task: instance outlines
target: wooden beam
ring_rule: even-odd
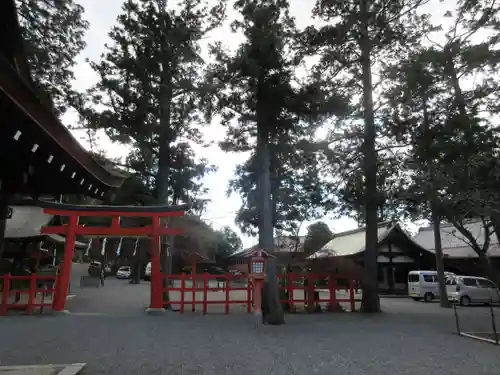
[[[114,226],[108,227],[92,227],[80,225],[75,228],[75,235],[113,236],[152,236],[152,226],[136,227],[118,227]],[[42,227],[41,232],[43,234],[67,234],[69,229],[68,225],[62,225],[58,226],[46,226]],[[183,235],[183,228],[177,228],[159,227],[158,231],[160,235]]]
[[[105,211],[95,211],[73,210],[68,210],[53,208],[44,208],[44,213],[62,216],[71,216],[76,215],[76,216],[113,217],[155,217],[153,216],[162,217],[177,217],[185,215],[184,211],[166,211],[162,212],[148,211]]]

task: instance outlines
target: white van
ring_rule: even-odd
[[[422,299],[426,302],[429,302],[436,298],[439,298],[439,291],[438,276],[437,271],[419,271],[410,271],[408,275],[408,293],[410,297],[417,301]],[[445,271],[445,278],[450,277],[455,275]]]

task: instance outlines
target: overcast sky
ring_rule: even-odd
[[[228,198],[226,193],[228,182],[233,175],[236,165],[244,162],[249,155],[243,154],[228,154],[221,151],[218,146],[215,144],[208,148],[196,148],[197,154],[201,157],[206,157],[212,163],[218,166],[218,171],[207,178],[205,184],[210,190],[209,197],[211,201],[205,214],[204,218],[212,222],[215,227],[230,226],[237,230],[234,224],[234,216],[241,203],[240,197],[235,195]],[[104,50],[104,43],[109,42],[108,31],[114,25],[124,0],[78,0],[79,3],[85,7],[85,17],[90,24],[90,28],[86,36],[87,46],[78,59],[78,64],[75,70],[76,79],[73,85],[80,90],[84,90],[96,82],[97,78],[84,59],[98,60],[100,55]],[[296,19],[298,27],[302,27],[314,23],[310,16],[314,0],[291,0],[291,10]],[[356,222],[348,217],[334,220],[327,218],[323,221],[328,223],[334,233],[352,229],[357,227]],[[213,33],[212,40],[222,40],[227,45],[231,47],[237,46],[240,39],[225,26]],[[449,5],[455,2],[451,0],[432,0],[424,8],[432,12],[437,21],[444,13]],[[101,145],[108,153],[109,157],[126,157],[127,149],[102,137]],[[221,139],[225,129],[215,122],[206,127],[205,132],[206,139],[216,141]],[[242,237],[245,247],[255,244],[255,238]],[[75,117],[70,114],[64,118],[64,122],[68,124],[75,121]],[[302,228],[304,232],[309,223],[305,223]],[[83,136],[80,141],[85,144]],[[75,136],[82,136],[76,132]]]

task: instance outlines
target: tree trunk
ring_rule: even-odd
[[[465,123],[465,132],[464,136],[468,146],[473,145],[474,141],[473,135],[470,130],[470,119],[469,114],[467,111],[466,101],[462,90],[461,89],[459,78],[454,62],[454,56],[459,52],[454,48],[459,48],[459,44],[453,44],[445,47],[444,53],[445,51],[446,72],[450,79],[453,88],[455,99],[455,103],[459,111],[461,121]],[[490,262],[488,256],[483,250],[479,248],[475,250],[479,257],[480,264],[484,277],[487,277],[496,282],[498,278],[493,266]],[[464,170],[463,174],[465,178],[463,182],[464,186],[462,190],[467,191],[469,188],[469,170],[468,172],[469,164],[468,155],[466,152],[465,157]],[[500,215],[496,214],[492,214],[490,218],[492,222],[493,228],[498,239],[500,239]]]
[[[173,267],[175,244],[175,235],[170,235],[168,238],[166,245],[166,249],[168,256],[166,257],[168,261],[166,265],[167,274],[173,274]],[[176,205],[179,203],[179,199],[178,195],[174,195],[173,199],[172,200],[172,205]],[[167,225],[170,226],[172,225],[172,218],[169,218],[168,222],[167,220]]]
[[[500,215],[496,213],[492,213],[490,219],[493,226],[493,230],[494,230],[498,243],[500,243]]]
[[[464,127],[464,138],[468,147],[474,146],[474,137],[471,131],[470,123],[465,98],[462,92],[459,79],[455,65],[454,58],[455,54],[459,52],[454,49],[460,47],[455,42],[454,44],[448,45],[444,48],[445,68],[445,73],[448,74],[450,80],[453,88],[455,103],[459,111],[460,121]],[[469,157],[468,153],[464,153],[464,167],[463,176],[465,177],[461,182],[463,185],[463,191],[468,191],[470,183],[469,178],[470,173],[469,170]]]
[[[173,94],[172,71],[172,55],[167,37],[171,22],[166,7],[167,5],[165,0],[161,0],[158,4],[160,12],[165,19],[161,24],[163,29],[162,34],[165,39],[162,44],[162,75],[160,85],[160,114],[159,149],[158,172],[156,180],[156,186],[157,200],[159,204],[168,204],[170,168],[171,160],[171,150],[170,145],[172,141],[171,120],[171,107]],[[171,256],[167,256],[173,252],[170,248],[168,253],[164,247],[161,253],[162,273],[167,272],[169,268],[168,264],[172,262]],[[164,290],[167,286],[166,278],[162,278],[162,286]],[[169,300],[168,292],[164,292],[164,302]],[[169,308],[168,303],[164,308]]]
[[[366,226],[364,261],[364,276],[362,282],[362,311],[367,312],[380,312],[380,302],[378,292],[378,264],[377,260],[378,252],[378,224],[377,163],[377,155],[375,147],[376,133],[374,119],[373,96],[373,91],[371,71],[371,51],[372,47],[368,29],[368,0],[361,0],[360,6],[361,20],[361,40],[360,44],[361,54],[363,97],[364,121],[364,142],[363,146],[364,160],[363,164],[365,183],[364,199]]]
[[[488,254],[482,251],[479,255],[479,262],[481,270],[483,277],[487,278],[494,282],[498,285],[499,277],[496,272],[490,261]]]
[[[259,200],[259,247],[272,253],[274,250],[274,237],[273,218],[271,194],[269,135],[266,124],[258,124],[257,154],[260,166],[260,171],[258,180]],[[263,310],[263,322],[268,324],[277,325],[284,324],[284,312],[280,303],[279,292],[279,287],[277,278],[276,261],[274,257],[267,258],[267,278],[264,285],[263,300],[265,307]]]
[[[444,308],[450,308],[451,305],[448,299],[445,281],[444,267],[442,245],[440,227],[440,218],[435,201],[431,205],[432,217],[432,221],[434,236],[436,267],[438,275],[438,279],[440,298],[440,306]]]
[[[424,147],[428,173],[428,177],[430,181],[429,191],[428,192],[430,197],[431,219],[433,227],[436,267],[438,275],[438,279],[440,299],[440,306],[444,308],[450,308],[451,305],[448,299],[445,282],[444,266],[442,246],[440,227],[440,221],[438,187],[436,183],[436,179],[434,165],[434,161],[432,158],[432,144],[433,140],[432,135],[430,132],[430,121],[427,106],[427,94],[423,92],[423,127]]]
[[[459,45],[457,44],[447,45],[444,49],[445,65],[445,71],[448,75],[452,85],[454,93],[455,99],[455,103],[459,111],[462,121],[468,121],[468,117],[466,103],[463,93],[461,89],[460,83],[454,63],[454,55],[459,52],[453,49]]]
[[[159,163],[158,175],[156,180],[157,198],[158,204],[168,204],[168,192],[170,168],[170,140],[168,136],[169,131],[168,128],[161,131],[160,140]],[[170,273],[172,260],[171,253],[172,255],[172,249],[167,250],[167,246],[161,246],[165,243],[161,237],[160,242],[160,248],[161,270],[162,274]],[[164,276],[162,279],[162,286],[163,290],[167,289],[167,280]],[[163,291],[163,301],[169,301],[168,291]],[[163,111],[165,112],[170,116],[170,104],[168,101],[168,110]],[[170,118],[168,117],[168,120],[165,120],[165,126],[169,126]],[[165,303],[164,308],[168,309],[171,304]],[[162,220],[160,225],[164,225],[164,221]],[[167,105],[163,105],[163,107],[167,107]]]

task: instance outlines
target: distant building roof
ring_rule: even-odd
[[[242,251],[232,254],[231,257],[239,257],[237,258],[246,257],[250,257],[258,248],[258,246],[256,244],[255,246],[245,249]],[[274,258],[275,256],[269,252],[263,250],[263,255],[268,257],[272,257]]]
[[[450,258],[476,258],[477,255],[467,242],[464,236],[451,224],[441,224],[441,237],[443,252],[443,256]],[[412,239],[422,247],[432,252],[435,252],[434,237],[434,232],[432,227],[421,227],[419,231]],[[472,220],[464,226],[474,237],[481,247],[484,243],[484,228],[481,220]],[[496,235],[493,232],[490,238],[490,243],[488,253],[491,256],[500,257],[500,246]]]
[[[44,237],[48,239],[48,240],[57,244],[65,244],[66,242],[66,238],[60,235],[56,234],[49,234]],[[75,242],[74,246],[78,248],[85,248],[88,246],[88,242],[75,241]]]
[[[334,238],[325,245],[319,250],[307,258],[310,260],[324,258],[355,255],[364,252],[365,248],[365,233],[366,227],[356,229],[336,234]],[[408,241],[412,241],[409,235],[396,223],[384,222],[379,224],[377,233],[378,237],[378,243],[380,243],[386,239],[389,235],[395,231],[398,231],[402,236],[406,237]]]
[[[303,247],[305,239],[305,236],[298,236],[298,245],[296,237],[292,236],[278,236],[274,238],[274,247],[273,252],[276,253],[301,252],[303,252]],[[258,244],[242,250],[230,256],[247,256],[245,255],[259,248]]]

